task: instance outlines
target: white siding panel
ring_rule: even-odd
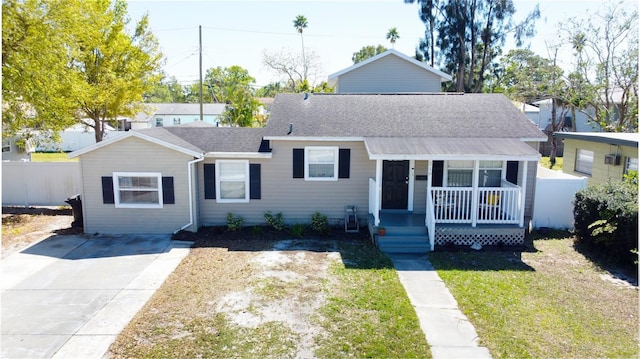
[[[394,56],[387,56],[340,76],[337,91],[339,93],[377,93],[420,92],[440,92],[441,88],[440,77],[404,60]]]
[[[426,180],[415,180],[414,191],[414,204],[413,213],[426,213],[426,204],[427,182]],[[414,175],[417,176],[427,176],[428,166],[428,161],[416,161]]]
[[[82,155],[81,162],[84,188],[82,200],[85,229],[85,233],[105,233],[109,234],[140,233],[171,233],[189,222],[188,178],[187,163],[193,158],[162,146],[133,137],[121,141]],[[115,208],[114,204],[103,204],[101,176],[111,176],[113,172],[159,172],[164,176],[172,176],[174,181],[175,204],[166,204],[161,208],[150,209],[140,208]]]
[[[268,211],[275,213],[282,212],[286,223],[309,223],[312,214],[317,211],[329,217],[333,224],[344,219],[344,206],[354,204],[358,206],[358,213],[362,220],[366,220],[368,205],[368,179],[375,176],[375,162],[368,159],[365,147],[363,142],[310,142],[272,141],[272,159],[249,159],[250,163],[261,163],[261,199],[239,204],[218,203],[213,199],[204,199],[203,191],[199,194],[201,225],[205,226],[226,224],[226,216],[229,212],[236,216],[243,216],[245,225],[264,224],[264,213]],[[336,181],[306,181],[300,178],[292,178],[292,154],[294,148],[303,148],[307,146],[336,146],[350,149],[350,178]],[[204,189],[203,171],[201,162],[199,185]],[[213,163],[215,159],[208,159],[204,163]]]

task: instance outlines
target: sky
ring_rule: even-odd
[[[368,45],[382,45],[390,49],[391,45],[385,36],[390,28],[396,27],[400,38],[395,42],[395,49],[412,57],[420,38],[424,36],[425,26],[419,18],[417,3],[407,4],[402,0],[365,0],[342,1],[336,0],[314,1],[247,1],[243,0],[233,1],[203,0],[194,1],[128,0],[128,10],[133,23],[148,13],[152,32],[157,38],[166,60],[163,69],[170,76],[175,76],[181,84],[193,83],[199,80],[199,26],[202,27],[202,47],[203,75],[210,67],[238,65],[246,69],[256,80],[256,86],[260,87],[281,78],[263,65],[263,52],[274,53],[283,52],[301,54],[301,39],[292,23],[298,14],[307,17],[308,25],[303,34],[305,50],[315,52],[320,64],[320,74],[316,82],[325,81],[329,75],[353,65],[351,58],[353,53]],[[526,42],[530,49],[544,57],[548,57],[547,45],[558,44],[557,25],[570,17],[593,16],[606,0],[573,1],[567,0],[551,1],[514,0],[516,9],[515,20],[522,19],[539,3],[542,17],[537,21],[537,35]],[[566,68],[571,66],[572,57],[569,52],[561,53],[559,65]],[[516,47],[511,40],[506,44],[507,49]],[[638,7],[634,1],[627,1],[629,7]]]

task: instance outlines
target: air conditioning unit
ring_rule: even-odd
[[[604,162],[605,164],[609,165],[613,165],[615,166],[620,165],[620,156],[615,154],[608,154],[610,155],[605,155]]]

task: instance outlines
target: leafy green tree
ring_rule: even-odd
[[[35,130],[53,135],[75,123],[79,117],[76,105],[66,97],[75,90],[74,77],[68,67],[70,57],[63,50],[67,44],[75,41],[72,33],[74,8],[79,3],[72,1],[49,2],[42,0],[2,0],[2,126],[4,136],[21,136],[23,141],[32,137],[35,133],[28,130]]]
[[[3,126],[13,131],[32,129],[59,130],[84,117],[92,119],[87,125],[94,127],[96,142],[102,141],[105,125],[121,115],[132,115],[142,108],[142,97],[160,78],[159,70],[162,58],[156,39],[150,31],[147,15],[134,24],[132,34],[127,33],[126,28],[129,23],[126,2],[122,0],[111,1],[107,0],[84,1],[78,0],[58,1],[32,0],[18,1],[8,0],[3,2],[3,89],[3,99],[7,104],[7,111],[3,111]]]
[[[236,65],[229,67],[221,67],[211,68],[207,70],[204,81],[205,85],[209,87],[213,101],[219,103],[226,103],[229,97],[229,89],[241,88],[246,89],[251,93],[251,86],[255,83],[255,79],[251,76],[249,74],[248,70]]]
[[[386,35],[386,39],[389,40],[392,46],[393,47],[394,47],[396,40],[400,38],[396,27],[394,27],[389,29]]]
[[[282,86],[280,82],[272,82],[262,87],[256,91],[255,96],[258,97],[275,97],[276,94],[279,93],[285,92],[285,90]]]
[[[257,120],[256,115],[261,103],[253,97],[252,93],[246,88],[239,86],[230,86],[224,90],[226,98],[227,108],[221,115],[223,123],[233,127],[255,127],[261,125]]]
[[[491,63],[500,55],[502,47],[508,34],[512,34],[518,46],[522,45],[523,40],[535,34],[535,20],[540,16],[538,6],[520,23],[514,25],[512,18],[516,10],[512,0],[475,0],[471,1],[451,0],[404,0],[408,3],[417,2],[420,7],[419,16],[426,26],[425,37],[419,47],[425,51],[424,58],[433,60],[436,52],[440,62],[445,71],[453,74],[454,79],[451,90],[462,92],[481,92]],[[434,50],[437,45],[438,51]]]
[[[353,53],[352,60],[354,64],[356,64],[386,51],[388,49],[381,45],[374,46],[370,45],[369,46],[365,46],[361,48],[358,52]]]
[[[571,18],[561,24],[561,35],[567,45],[571,47],[575,55],[575,70],[573,76],[578,86],[574,87],[576,99],[581,99],[583,104],[593,109],[593,113],[586,113],[606,131],[638,131],[638,11],[634,7],[630,10],[624,7],[624,3],[608,3],[604,9],[600,9],[597,13],[583,19]]]
[[[185,88],[180,84],[176,78],[172,76],[172,77],[163,79],[152,86],[151,90],[145,93],[144,98],[144,102],[149,103],[185,103],[186,101]]]
[[[303,30],[308,27],[308,22],[305,16],[301,15],[299,15],[293,20],[294,27],[300,35],[301,37],[302,48],[303,68],[303,80],[307,80],[307,69],[306,65],[305,52],[303,36]]]

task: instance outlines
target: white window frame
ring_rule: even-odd
[[[305,177],[303,178],[307,181],[338,181],[339,161],[339,147],[335,146],[305,146],[304,161],[304,171]],[[320,150],[325,151],[329,150],[333,151],[333,165],[334,169],[332,177],[310,177],[310,165],[317,164],[322,164],[320,163],[312,163],[309,161],[310,157],[310,152],[315,150]]]
[[[628,157],[626,157],[625,163],[624,174],[628,174],[630,170],[637,171],[638,171],[638,158]],[[635,165],[634,168],[630,168],[632,167],[632,163],[636,164]]]
[[[162,117],[156,117],[155,120],[155,127],[164,127],[164,121]]]
[[[2,143],[2,152],[12,152],[11,147],[11,140],[3,140]]]
[[[173,118],[173,125],[181,125],[181,118]]]
[[[250,177],[249,168],[250,168],[248,160],[215,160],[216,169],[215,173],[216,187],[216,203],[250,203]],[[245,188],[245,195],[243,199],[228,199],[222,198],[221,191],[221,182],[228,181],[222,177],[224,176],[223,169],[225,163],[240,163],[244,165],[245,169],[245,176],[244,180]]]
[[[458,171],[470,171],[472,175],[471,183],[470,183],[469,187],[459,187],[462,188],[469,188],[473,186],[473,177],[474,165],[473,160],[449,160],[444,162],[444,166],[445,168],[443,182],[445,185],[445,187],[449,187],[449,170]],[[472,162],[470,167],[463,165],[458,167],[458,164],[462,164],[464,162],[468,162]]]
[[[163,208],[163,198],[162,177],[161,173],[155,172],[113,172],[113,185],[115,208]],[[134,191],[132,190],[141,191],[158,191],[158,203],[121,203],[120,198],[120,191]],[[153,177],[157,178],[158,187],[155,189],[150,189],[146,188],[142,189],[119,189],[119,177]]]
[[[479,163],[478,186],[481,187],[485,187],[480,185],[480,174],[484,171],[499,171],[500,173],[500,181],[497,187],[500,187],[502,184],[502,179],[504,178],[505,170],[505,161],[499,160],[480,160]],[[494,167],[485,165],[489,162],[493,162],[500,163],[500,167]]]
[[[583,149],[577,149],[576,151],[575,168],[575,172],[577,172],[588,175],[592,175],[595,154],[594,151]],[[589,161],[584,160],[589,157],[592,159]]]

